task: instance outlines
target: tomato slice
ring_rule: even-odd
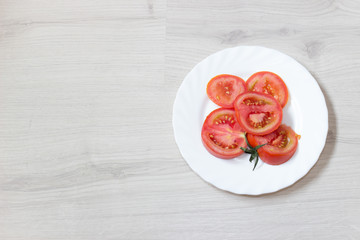
[[[300,139],[300,135],[298,135],[294,132],[292,128],[282,123],[277,130],[269,134],[263,136],[259,136],[248,134],[247,135],[248,140],[251,146],[255,147],[255,146],[263,144],[267,144],[257,150],[259,155],[260,159],[266,163],[273,165],[278,165],[283,163],[289,160],[293,156],[296,151],[298,143],[298,139]]]
[[[242,93],[246,91],[245,81],[241,78],[233,75],[223,74],[213,77],[209,82],[207,86],[207,94],[210,99],[216,104],[224,108],[233,108],[233,103],[237,96]]]
[[[248,92],[242,94],[238,96],[234,103],[236,113],[236,117],[238,122],[243,129],[247,132],[256,135],[264,135],[272,132],[278,128],[281,123],[282,119],[282,109],[278,101],[277,101],[271,96],[266,94],[254,92]]]
[[[244,152],[239,147],[246,147],[245,136],[243,131],[240,126],[236,121],[235,115],[235,111],[231,109],[220,108],[215,110],[209,114],[204,122],[201,135],[203,143],[206,149],[213,155],[219,158],[228,159],[236,157],[242,154]]]
[[[280,104],[283,108],[285,106],[288,100],[288,90],[286,85],[282,79],[277,75],[275,73],[263,71],[262,72],[258,72],[254,74],[247,80],[246,84],[248,91],[260,92],[262,93],[269,94],[275,98]]]

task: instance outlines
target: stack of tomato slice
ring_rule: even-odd
[[[207,95],[212,101],[222,107],[215,110],[208,115],[203,125],[201,137],[204,145],[210,153],[219,158],[228,159],[236,157],[243,153],[243,149],[247,147],[246,138],[252,147],[265,144],[257,150],[260,159],[268,164],[277,165],[281,164],[289,160],[295,152],[297,147],[299,136],[288,126],[281,124],[283,113],[282,109],[286,104],[288,100],[288,91],[285,83],[279,76],[271,72],[257,72],[250,77],[246,82],[239,77],[226,74],[219,75],[211,79],[207,86]]]

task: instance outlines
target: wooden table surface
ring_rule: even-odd
[[[163,239],[360,239],[360,121],[360,1],[346,0],[307,0],[303,1],[265,0],[246,1],[186,0],[30,0],[26,1],[0,0],[0,240],[100,239],[104,240]],[[177,90],[185,76],[198,62],[210,54],[222,49],[239,45],[260,45],[276,49],[290,55],[304,65],[317,80],[325,95],[329,113],[329,131],[326,146],[317,164],[305,177],[294,185],[276,193],[258,197],[240,196],[221,191],[207,184],[193,172],[182,158],[174,140],[172,125],[172,107]]]

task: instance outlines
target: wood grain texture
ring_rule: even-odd
[[[52,1],[38,0],[20,1],[0,0],[0,239],[8,240],[73,239],[255,239],[360,239],[360,153],[359,102],[360,86],[358,79],[360,72],[360,2],[351,0],[287,1],[185,0],[101,0],[56,0]],[[293,186],[276,193],[258,197],[239,196],[221,191],[207,184],[191,171],[182,158],[174,141],[171,121],[172,107],[176,92],[184,77],[195,64],[213,52],[236,45],[260,45],[277,49],[297,59],[315,76],[325,94],[329,112],[329,133],[326,146],[318,162],[308,175]]]

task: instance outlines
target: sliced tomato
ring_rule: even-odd
[[[227,108],[233,108],[233,103],[237,96],[246,91],[245,81],[241,78],[233,75],[223,74],[213,77],[209,82],[207,86],[207,94],[210,99],[216,104],[222,107]]]
[[[243,131],[240,126],[236,121],[235,115],[235,111],[231,109],[220,108],[215,110],[209,114],[204,122],[201,134],[203,143],[206,149],[213,155],[219,158],[228,159],[236,157],[242,154],[244,152],[239,147],[246,147],[245,136]]]
[[[277,101],[271,96],[266,94],[254,92],[247,92],[238,96],[234,103],[236,113],[236,117],[238,122],[243,129],[247,132],[256,135],[264,135],[272,132],[278,128],[281,123],[282,119],[282,109],[278,101]]]
[[[272,165],[278,165],[283,163],[289,160],[293,156],[296,151],[298,143],[298,139],[300,139],[300,135],[298,135],[294,132],[292,128],[286,125],[282,124],[277,130],[269,134],[263,136],[259,136],[248,134],[247,135],[248,140],[251,146],[255,147],[262,144],[268,144],[263,146],[257,150],[259,155],[260,159],[265,162]]]
[[[269,94],[275,98],[280,104],[283,108],[285,106],[288,100],[288,90],[286,85],[282,79],[277,75],[275,73],[263,71],[262,72],[258,72],[254,74],[247,80],[246,84],[248,91],[260,92],[262,93]]]

